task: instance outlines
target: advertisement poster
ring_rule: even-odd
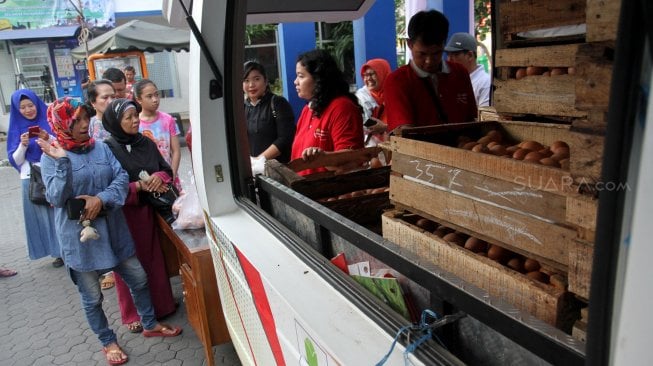
[[[0,31],[16,29],[35,29],[62,26],[73,26],[79,24],[77,18],[78,13],[75,7],[80,8],[80,0],[43,0],[0,0]],[[82,0],[83,12],[90,28],[115,28],[114,6],[113,1],[97,0]]]

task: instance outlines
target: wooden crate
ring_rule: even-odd
[[[465,230],[481,233],[485,240],[505,243],[514,251],[527,255],[531,255],[557,268],[565,270],[569,264],[569,250],[573,240],[577,239],[579,230],[594,232],[596,223],[597,200],[577,193],[571,174],[564,170],[492,155],[473,152],[447,145],[455,144],[458,136],[465,135],[475,139],[494,129],[502,131],[505,137],[514,141],[535,140],[546,145],[558,140],[568,140],[569,128],[563,125],[501,121],[446,125],[405,130],[400,137],[392,137],[391,144],[393,155],[392,171],[398,174],[390,178],[390,199],[393,204],[433,219],[447,222]]]
[[[612,41],[616,40],[621,6],[621,0],[587,0],[586,11],[586,27],[587,25],[586,38],[587,42],[604,41]]]
[[[585,300],[589,300],[593,258],[593,244],[579,240],[575,240],[570,249],[570,263],[568,277],[569,290]]]
[[[345,174],[335,175],[331,173],[321,173],[304,176],[300,176],[289,168],[275,160],[266,162],[266,174],[276,180],[311,199],[319,202],[323,205],[359,224],[366,226],[380,223],[380,217],[383,211],[390,207],[388,191],[368,194],[361,194],[354,197],[337,199],[330,201],[325,200],[329,198],[335,198],[344,194],[369,189],[376,189],[389,186],[390,167],[361,170]]]
[[[539,0],[515,1],[503,0],[498,4],[498,18],[499,44],[500,48],[507,47],[516,47],[531,44],[537,42],[556,42],[582,39],[584,35],[578,35],[562,37],[555,37],[528,39],[521,37],[518,33],[529,31],[572,25],[582,24],[586,22],[586,0],[561,0],[555,1]]]
[[[485,257],[472,252],[454,244],[447,242],[433,234],[425,231],[403,219],[404,214],[397,211],[388,211],[383,216],[383,236],[424,259],[474,285],[487,291],[490,295],[498,297],[520,309],[548,323],[570,332],[574,320],[578,318],[577,310],[569,293],[547,284],[541,283]]]
[[[496,110],[499,114],[531,114],[548,117],[563,117],[571,120],[588,118],[588,111],[598,109],[607,110],[614,53],[614,48],[608,43],[604,43],[585,44],[587,43],[496,50],[495,63],[497,69],[494,80],[495,90],[493,97]],[[561,68],[565,74],[548,76],[544,75],[534,75],[516,79],[517,70],[533,66],[544,68]],[[566,73],[573,68],[574,74]]]

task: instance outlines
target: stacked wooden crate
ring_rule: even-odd
[[[390,199],[400,209],[419,215],[506,248],[529,258],[537,258],[545,267],[568,275],[568,290],[581,300],[588,301],[597,210],[596,190],[601,188],[600,177],[616,30],[620,1],[570,0],[555,1],[531,0],[527,1],[501,1],[498,5],[498,41],[495,53],[494,100],[498,121],[413,129],[391,139],[393,155]],[[488,267],[487,259],[475,258],[475,254],[457,250],[456,255],[466,257],[465,267],[443,256],[426,256],[439,265],[477,284],[484,281],[473,281],[475,276],[508,276],[511,281],[501,280],[508,288],[492,291],[518,307],[568,331],[568,298],[557,289],[536,285],[520,273],[479,271],[470,265]],[[458,148],[460,135],[476,140],[490,130],[498,130],[511,144],[531,139],[547,146],[556,141],[565,141],[569,146],[569,168],[551,167]],[[396,214],[384,217],[383,235],[406,247],[413,246]],[[586,33],[543,38],[523,38],[524,32],[585,23]],[[444,241],[426,235],[432,251],[438,251]],[[522,293],[529,288],[536,292],[530,300],[527,296],[515,298],[514,293]],[[546,291],[551,301],[542,301],[536,291]],[[522,75],[530,67],[529,76]]]

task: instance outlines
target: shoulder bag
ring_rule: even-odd
[[[35,204],[44,205],[50,206],[50,203],[46,200],[45,193],[46,189],[42,178],[40,166],[30,163],[29,193],[29,200]]]

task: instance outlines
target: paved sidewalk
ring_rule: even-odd
[[[51,266],[52,259],[48,258],[32,261],[28,259],[25,241],[20,184],[17,172],[11,166],[1,166],[0,174],[0,266],[19,271],[15,277],[0,278],[0,366],[37,365],[107,365],[99,341],[89,328],[80,305],[80,298],[64,267],[56,268]],[[130,357],[128,365],[169,365],[186,366],[206,364],[202,346],[187,319],[179,276],[172,278],[174,296],[180,305],[176,313],[164,321],[183,327],[182,335],[172,338],[146,338],[139,334],[133,334],[120,324],[120,315],[114,289],[104,291],[104,308],[112,327],[117,334],[119,343]],[[213,348],[217,365],[241,365],[231,343]],[[0,140],[0,161],[6,158],[6,144]]]

